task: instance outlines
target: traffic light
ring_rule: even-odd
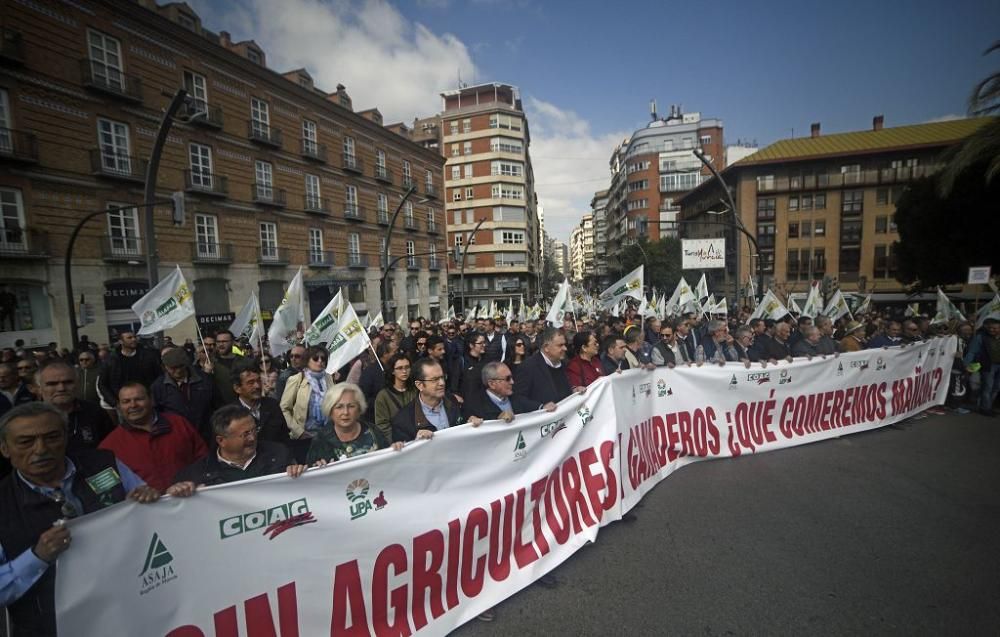
[[[177,191],[172,193],[171,197],[172,201],[172,220],[175,226],[182,226],[185,222],[185,206],[184,193],[181,191]]]

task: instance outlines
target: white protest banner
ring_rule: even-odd
[[[725,238],[714,238],[712,239],[682,239],[682,269],[686,270],[699,269],[725,268]]]
[[[839,288],[834,294],[822,314],[834,321],[846,315],[853,320],[847,302],[842,292]]]
[[[297,332],[301,323],[305,321],[303,301],[303,292],[302,269],[301,266],[289,285],[278,308],[273,312],[273,319],[268,331],[269,347],[272,356],[279,356],[292,348],[295,342]]]
[[[139,317],[141,325],[138,335],[152,334],[173,327],[185,319],[195,315],[193,297],[179,266],[151,290],[131,306],[132,311]]]
[[[768,289],[765,294],[760,303],[750,317],[751,320],[755,318],[778,320],[790,313],[784,305],[772,290]]]
[[[342,295],[342,289],[338,289],[337,293],[328,303],[305,332],[303,336],[303,342],[307,347],[320,343],[330,343],[338,329],[341,317],[345,310]]]
[[[604,309],[610,308],[626,297],[631,297],[641,301],[643,295],[644,275],[644,266],[640,265],[635,269],[610,286],[600,295],[598,299]]]
[[[570,290],[571,286],[567,278],[560,285],[546,317],[546,321],[551,324],[560,327],[562,326],[563,316],[568,312],[572,312],[572,301],[570,297]]]
[[[401,452],[383,451],[337,462],[293,480],[280,475],[202,490],[188,499],[170,499],[151,505],[124,503],[68,522],[74,545],[59,557],[56,585],[57,622],[75,636],[131,635],[206,637],[210,635],[445,634],[533,582],[597,536],[599,528],[617,520],[668,474],[693,461],[749,455],[837,437],[891,424],[944,401],[957,340],[949,336],[899,348],[866,351],[747,369],[740,363],[627,371],[597,380],[584,395],[567,397],[553,413],[537,412],[517,417],[512,424],[491,423],[447,429],[428,441],[408,444]]]
[[[327,346],[329,353],[327,372],[332,374],[348,363],[370,346],[370,340],[368,334],[360,323],[352,304],[348,302],[344,308],[336,328],[331,335],[331,339]]]
[[[229,327],[229,331],[238,339],[245,338],[251,343],[259,341],[261,324],[258,300],[255,292],[251,291],[250,296]]]
[[[696,300],[700,301],[710,296],[709,294],[706,276],[703,272],[696,287],[695,292]]]

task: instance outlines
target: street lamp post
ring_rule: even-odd
[[[463,249],[460,267],[461,306],[462,313],[464,317],[466,307],[465,304],[465,293],[466,289],[464,283],[464,277],[468,251],[471,242],[470,239],[475,237],[476,232],[477,232],[486,219],[480,220],[470,233],[466,237],[466,239],[463,243]]]
[[[389,298],[386,280],[390,267],[390,262],[391,240],[397,219],[406,201],[416,190],[416,186],[412,185],[407,188],[395,210],[390,220],[389,227],[387,231],[385,248],[382,258],[382,287],[381,291],[382,295],[382,310],[384,318],[388,316],[388,308]]]

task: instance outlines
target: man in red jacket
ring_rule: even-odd
[[[206,455],[208,451],[205,442],[190,423],[184,417],[168,412],[156,413],[147,389],[141,383],[128,383],[118,391],[118,406],[120,425],[103,440],[99,448],[111,451],[152,487],[162,491],[173,483],[173,477],[181,470]]]

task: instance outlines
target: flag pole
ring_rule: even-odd
[[[371,341],[369,338],[369,347],[373,353],[374,357],[376,361],[379,365],[381,370],[384,372],[385,370],[380,360],[371,343]]]
[[[206,355],[206,362],[211,364],[210,356],[208,352],[207,348],[204,343],[204,338],[202,333],[200,329],[200,325],[198,324],[197,319],[195,319],[196,325],[196,331],[203,348],[203,350]]]
[[[260,357],[263,364],[263,372],[266,377],[268,373],[268,366],[266,361],[263,356],[264,350],[262,336],[263,325],[262,318],[259,307],[259,301],[255,301],[255,317],[257,321],[256,329],[258,337],[258,341],[260,349]]]

